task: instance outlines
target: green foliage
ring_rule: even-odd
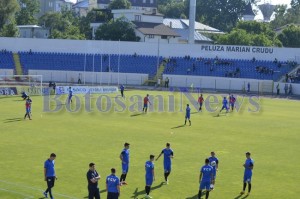
[[[38,20],[36,17],[39,11],[39,1],[37,0],[19,0],[20,6],[21,7],[20,11],[16,13],[16,21],[18,25],[33,25],[37,24]]]
[[[244,1],[238,0],[229,0],[225,1],[215,0],[197,0],[196,9],[196,20],[197,20],[213,27],[219,29],[223,31],[229,31],[236,26],[237,23],[241,17],[243,13],[245,8],[245,4]],[[186,16],[188,16],[189,10],[189,1],[185,1],[186,12]]]
[[[0,0],[0,30],[1,30],[5,23],[9,22],[10,19],[11,21],[17,11],[19,10],[19,5],[17,1],[18,0]]]
[[[169,18],[187,18],[184,13],[185,9],[185,5],[183,1],[179,1],[181,2],[173,2],[158,6],[158,9],[160,13],[164,14],[164,17]]]
[[[113,17],[111,13],[112,12],[105,12],[98,10],[92,10],[87,13],[87,16],[83,17],[80,18],[80,31],[85,35],[86,39],[92,39],[92,28],[90,27],[90,23],[93,23],[106,22],[110,21]]]
[[[239,22],[236,28],[233,29],[230,33],[226,35],[222,35],[217,38],[217,43],[219,44],[230,45],[236,45],[257,46],[282,46],[281,42],[276,38],[276,33],[272,30],[270,29],[269,24],[265,23],[261,23],[254,21],[252,22]]]
[[[64,10],[60,13],[47,13],[40,18],[39,21],[40,24],[45,26],[50,29],[50,34],[49,38],[58,39],[74,39],[78,40],[85,39],[85,35],[80,32],[79,24],[80,24],[79,18],[71,11],[65,10]]]
[[[291,47],[300,48],[300,26],[290,25],[282,31],[282,33],[278,35],[278,38],[282,43],[284,47]]]
[[[10,23],[5,24],[2,28],[0,32],[0,36],[3,37],[18,37],[19,35],[19,31],[17,26],[16,25],[15,21],[11,21]]]
[[[271,21],[271,25],[273,29],[275,29],[285,25],[294,23],[295,24],[300,24],[300,9],[299,0],[292,0],[291,5],[292,7],[288,9],[287,10],[287,6],[279,5],[281,6],[276,6],[275,13],[275,19]]]
[[[95,34],[95,38],[96,40],[100,40],[125,41],[137,41],[139,40],[135,33],[134,29],[134,25],[130,22],[129,22],[123,17],[122,17],[115,20],[110,20],[109,22],[105,23],[98,28]]]
[[[131,3],[127,0],[112,0],[114,1],[110,2],[109,7],[109,9],[113,10],[114,9],[129,9],[131,7]]]

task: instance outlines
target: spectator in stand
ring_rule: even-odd
[[[161,83],[161,79],[159,77],[157,80],[157,87],[160,87]]]
[[[247,91],[249,94],[250,90],[250,82],[248,82],[247,87]]]
[[[81,81],[81,74],[79,72],[78,80],[78,84],[79,84],[83,83]]]
[[[168,88],[169,86],[169,79],[170,78],[166,77],[165,82],[165,88]]]
[[[280,89],[279,82],[276,87],[277,93],[278,96],[280,93]]]
[[[288,93],[288,84],[285,84],[284,91],[285,89],[285,95],[289,94]]]
[[[289,87],[289,95],[292,95],[292,84],[290,84]]]

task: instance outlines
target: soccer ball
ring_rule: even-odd
[[[211,166],[216,166],[216,162],[214,161],[212,161],[211,164]]]

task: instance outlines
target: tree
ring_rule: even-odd
[[[85,35],[81,33],[79,26],[79,17],[78,17],[71,11],[66,10],[62,10],[62,12],[60,13],[47,13],[40,18],[39,20],[39,24],[44,25],[48,28],[50,29],[50,34],[49,38],[62,39],[85,39]]]
[[[112,0],[114,1],[110,2],[109,7],[109,9],[113,10],[114,9],[129,9],[131,7],[131,3],[127,0]]]
[[[80,31],[84,34],[85,34],[86,39],[92,39],[92,29],[90,25],[92,23],[106,22],[110,21],[113,17],[110,11],[106,11],[94,9],[87,13],[87,16],[83,17],[80,18],[79,27],[80,25]]]
[[[285,25],[295,23],[295,24],[299,24],[300,22],[300,1],[298,0],[292,0],[291,3],[291,8],[287,9],[287,6],[280,5],[275,8],[275,19],[271,21],[271,24],[274,29],[278,28]]]
[[[95,38],[96,40],[100,40],[127,41],[138,41],[139,39],[136,35],[134,29],[134,24],[131,24],[133,23],[127,21],[124,17],[122,17],[115,20],[111,20],[107,23],[105,23],[98,28],[95,34]]]
[[[18,37],[19,35],[19,31],[14,20],[13,19],[10,23],[6,23],[3,27],[0,32],[0,37]]]
[[[12,19],[13,18],[15,14],[19,9],[19,5],[17,1],[18,0],[1,0],[0,3],[0,31],[6,22],[7,23],[10,19]]]
[[[245,4],[244,1],[238,0],[197,0],[196,10],[196,20],[204,23],[211,26],[224,31],[229,31],[236,26],[237,23],[242,16],[245,8]],[[188,16],[189,10],[189,1],[185,1],[186,6],[186,16]],[[251,0],[251,2],[256,2],[255,0]]]
[[[281,47],[282,43],[276,38],[276,33],[272,30],[270,29],[269,25],[265,23],[261,23],[254,21],[252,22],[239,22],[236,28],[233,29],[230,33],[226,35],[222,35],[216,38],[216,40],[218,44],[230,45],[236,45],[257,46],[277,46]]]
[[[16,13],[16,21],[18,25],[26,25],[28,24],[33,25],[37,24],[38,20],[37,20],[36,16],[39,12],[39,1],[37,0],[19,0],[20,6],[21,7],[20,11]]]
[[[300,48],[300,39],[299,41],[300,35],[300,29],[299,25],[298,27],[294,25],[290,25],[282,31],[282,33],[278,35],[278,39],[282,42],[283,46],[288,47]]]
[[[186,16],[184,14],[185,9],[185,5],[183,1],[179,2],[175,2],[171,1],[173,2],[162,5],[159,5],[158,8],[159,12],[163,14],[165,18],[186,18]]]
[[[290,4],[293,9],[298,9],[300,6],[300,0],[291,0],[291,3]]]

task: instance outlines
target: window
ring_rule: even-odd
[[[150,4],[153,4],[155,2],[152,0],[150,0]]]
[[[150,36],[149,34],[149,38],[153,39],[154,37],[155,36],[151,34]]]
[[[50,1],[49,3],[49,7],[53,7],[53,2]]]
[[[143,0],[144,5],[146,2],[146,0]]]
[[[141,21],[141,15],[135,15],[135,21]]]
[[[162,35],[161,38],[162,39],[167,39],[167,36],[166,35]]]

